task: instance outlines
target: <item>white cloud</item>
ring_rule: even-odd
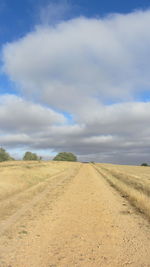
[[[135,93],[143,90],[149,89],[150,81],[149,71],[150,63],[147,56],[150,52],[150,36],[149,32],[150,14],[149,10],[144,12],[137,12],[126,15],[116,15],[102,19],[92,19],[80,18],[61,23],[54,27],[39,27],[34,31],[16,42],[5,45],[3,52],[4,64],[5,71],[14,81],[20,85],[24,93],[33,94],[45,102],[58,108],[65,109],[72,112],[79,106],[85,106],[84,99],[92,102],[92,97],[97,97],[100,101],[107,100],[131,99]]]
[[[18,132],[25,133],[39,132],[51,127],[54,125],[60,124],[62,125],[66,123],[67,123],[67,121],[63,115],[56,112],[46,107],[42,107],[41,105],[30,102],[25,100],[20,97],[19,97],[12,95],[1,95],[0,100],[0,133],[3,132],[8,132],[9,130],[18,133]]]
[[[125,163],[136,163],[142,161],[148,160],[148,155],[150,152],[150,103],[131,103],[117,104],[109,106],[105,106],[99,110],[99,117],[93,117],[93,120],[80,124],[69,125],[64,124],[60,114],[53,114],[55,117],[49,117],[48,110],[35,104],[34,109],[36,112],[32,115],[32,108],[33,104],[16,97],[5,96],[5,112],[3,113],[0,107],[0,121],[1,127],[0,144],[9,148],[26,149],[37,150],[39,152],[44,149],[50,151],[71,151],[79,155],[81,159],[88,159],[100,161],[105,161]],[[28,113],[24,112],[24,105],[28,108]],[[23,106],[19,105],[19,101],[23,103]],[[55,124],[57,117],[59,124]],[[2,114],[6,114],[3,117],[3,122],[2,119]],[[35,121],[38,116],[38,123]],[[18,112],[19,116],[15,116]]]
[[[11,96],[11,100],[2,98],[0,110],[0,122],[3,130],[12,132],[6,137],[1,137],[0,142],[11,145],[7,138],[12,141],[12,145],[17,143],[17,137],[20,145],[25,143],[34,149],[52,149],[56,151],[72,151],[81,156],[96,158],[103,161],[122,162],[139,162],[140,159],[144,161],[150,151],[150,121],[150,103],[136,102],[135,95],[150,90],[150,77],[149,73],[150,63],[148,56],[150,52],[150,35],[149,31],[150,17],[150,10],[123,15],[118,14],[99,19],[79,18],[60,23],[54,26],[38,26],[34,31],[17,41],[4,46],[3,50],[4,72],[17,84],[17,88],[23,93],[23,99]],[[62,110],[72,115],[73,119],[72,125],[65,120],[64,116],[53,110]],[[27,96],[30,101],[23,100]],[[19,133],[15,132],[15,128],[19,129]],[[117,104],[105,104],[114,102]]]
[[[105,135],[107,136],[100,135],[102,136],[92,136],[84,139],[83,142],[89,144],[101,144],[105,143],[105,144],[112,141],[113,139],[113,137],[109,135],[110,136]]]

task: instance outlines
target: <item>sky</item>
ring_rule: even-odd
[[[105,162],[119,164],[140,164],[144,162],[150,163],[150,51],[150,4],[148,0],[116,1],[110,1],[60,0],[56,1],[46,0],[0,0],[0,145],[6,149],[15,159],[20,159],[26,151],[32,151],[46,159],[51,159],[58,153],[63,151],[75,153],[80,161],[88,161]]]

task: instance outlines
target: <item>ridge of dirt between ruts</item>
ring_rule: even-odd
[[[32,196],[32,198],[26,199],[25,203],[19,203],[19,205],[16,204],[16,208],[18,208],[19,209],[15,210],[14,211],[12,214],[10,213],[7,218],[3,218],[5,219],[0,222],[0,235],[1,235],[12,225],[19,220],[20,217],[30,210],[32,210],[35,205],[39,202],[50,192],[56,187],[63,183],[66,180],[71,177],[72,174],[74,176],[78,171],[80,165],[79,165],[64,171],[65,172],[60,172],[56,174],[51,177],[47,181],[43,182],[43,185],[45,185],[45,189],[44,187],[42,188],[43,190],[39,192],[35,192],[38,194]],[[26,192],[21,192],[18,197],[17,199],[17,195],[15,199],[13,196],[13,202],[14,200],[18,202],[18,198],[24,194],[22,193],[26,194]],[[11,201],[9,198],[8,206],[10,202],[10,206],[11,205]],[[30,188],[29,192],[31,190]],[[15,206],[15,202],[14,205]]]

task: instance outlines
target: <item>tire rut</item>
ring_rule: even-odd
[[[0,235],[3,235],[7,229],[11,227],[11,225],[12,225],[19,220],[19,218],[23,216],[24,214],[30,210],[47,195],[47,193],[51,192],[54,188],[58,187],[65,182],[68,178],[72,178],[72,174],[74,176],[78,172],[78,168],[75,168],[68,174],[67,175],[68,169],[62,172],[60,172],[50,177],[44,184],[44,186],[48,186],[39,193],[26,203],[22,205],[19,209],[12,214],[8,216],[8,218],[0,222]],[[21,192],[19,195],[14,197],[6,203],[9,205],[10,201],[18,201],[18,198],[24,194],[26,192]]]

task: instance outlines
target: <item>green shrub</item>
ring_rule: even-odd
[[[39,160],[39,158],[36,153],[33,153],[28,151],[28,152],[25,153],[23,157],[23,160],[28,160],[26,161],[35,160]]]
[[[72,153],[68,152],[61,152],[55,156],[53,160],[56,161],[71,161],[76,162],[77,161],[77,157]]]
[[[141,166],[148,166],[148,164],[146,163],[142,163]]]

